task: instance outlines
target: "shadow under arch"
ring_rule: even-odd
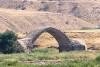
[[[59,45],[59,52],[66,51],[68,51],[73,50],[71,41],[64,33],[57,29],[50,27],[46,27],[48,28],[39,29],[30,33],[28,33],[30,34],[26,37],[30,39],[28,45],[27,46],[32,49],[34,48],[34,43],[42,33],[46,32],[52,35],[57,41]]]

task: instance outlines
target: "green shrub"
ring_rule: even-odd
[[[10,31],[7,31],[3,33],[0,33],[0,52],[4,53],[5,54],[14,53],[22,51],[21,49],[22,49],[18,42],[17,41],[17,37],[14,32]]]
[[[98,58],[97,56],[95,60],[99,62],[100,62],[100,56],[98,56]]]

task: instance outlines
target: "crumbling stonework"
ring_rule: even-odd
[[[79,39],[71,41],[73,42],[73,50],[87,50],[87,46],[85,42],[86,41],[80,40],[82,39]]]
[[[85,46],[80,44],[81,45],[76,45],[78,44],[74,43],[62,32],[61,31],[51,27],[47,27],[47,28],[40,29],[30,33],[26,38],[18,40],[23,47],[24,47],[25,51],[31,52],[32,49],[36,47],[35,46],[34,43],[37,39],[42,33],[47,32],[51,34],[57,41],[59,44],[59,52],[67,51],[76,50],[84,50],[87,48]]]

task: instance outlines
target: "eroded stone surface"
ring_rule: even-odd
[[[72,42],[69,38],[68,36],[67,36],[62,32],[61,31],[51,27],[47,27],[47,28],[40,29],[30,33],[26,38],[22,39],[19,40],[20,44],[25,48],[25,51],[31,51],[34,47],[35,49],[35,47],[34,43],[37,39],[42,33],[47,32],[51,34],[57,41],[59,44],[59,52],[65,51],[78,50],[86,50],[86,46],[78,42],[79,43],[75,42]]]

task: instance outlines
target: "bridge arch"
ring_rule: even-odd
[[[73,50],[72,44],[71,41],[64,33],[57,29],[50,27],[45,28],[41,29],[31,32],[27,37],[29,40],[27,44],[27,47],[32,48],[30,49],[34,48],[34,43],[42,33],[47,32],[53,36],[57,41],[59,45],[59,50],[60,52],[64,51],[68,51]]]

